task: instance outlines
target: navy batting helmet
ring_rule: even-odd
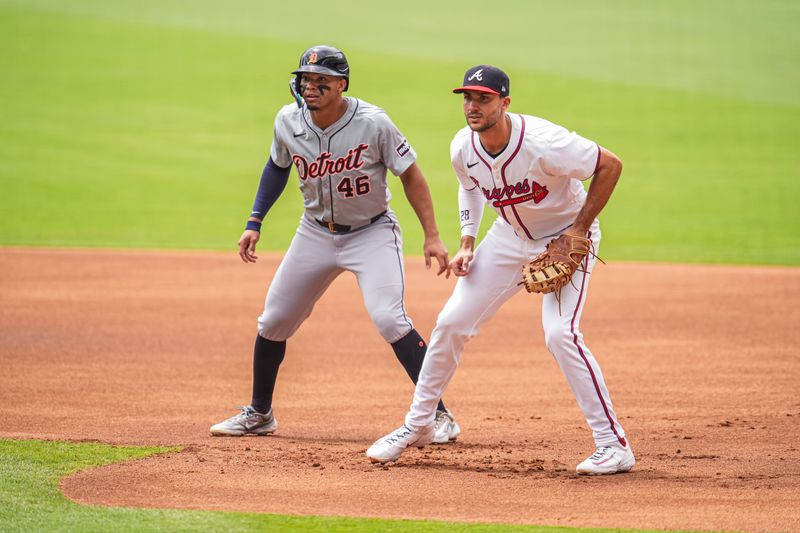
[[[298,69],[294,70],[292,73],[298,76],[296,87],[299,87],[299,78],[302,73],[311,73],[326,74],[339,77],[344,77],[346,81],[345,92],[349,86],[349,77],[350,71],[348,62],[343,52],[333,46],[323,45],[318,45],[310,48],[305,51],[301,57]]]

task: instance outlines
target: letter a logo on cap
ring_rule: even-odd
[[[317,52],[312,52],[309,57],[308,62],[310,64],[314,64],[317,62],[318,56]]]
[[[477,65],[469,69],[465,72],[462,86],[453,90],[454,93],[463,93],[469,91],[475,91],[495,94],[504,97],[509,95],[509,80],[507,74],[497,67],[489,65]]]

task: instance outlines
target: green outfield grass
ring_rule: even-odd
[[[487,61],[504,67],[512,77],[512,110],[540,115],[574,129],[618,153],[626,163],[623,178],[602,219],[604,232],[603,256],[610,259],[789,264],[800,264],[800,210],[795,205],[800,189],[800,40],[795,36],[800,14],[794,1],[563,2],[507,2],[490,10],[482,3],[409,1],[398,4],[308,1],[301,5],[243,0],[229,2],[164,0],[128,2],[32,0],[0,0],[0,138],[0,245],[146,247],[231,249],[241,232],[271,140],[273,115],[289,98],[286,84],[303,48],[326,41],[344,48],[352,65],[351,93],[384,107],[415,146],[432,188],[442,234],[452,249],[458,241],[454,176],[449,169],[448,146],[454,132],[463,125],[459,97],[449,93],[469,65]],[[303,207],[294,179],[268,218],[261,248],[282,250],[287,246]],[[408,255],[421,253],[421,230],[394,179],[395,207],[404,225]]]
[[[58,481],[63,477],[84,468],[145,457],[156,453],[170,451],[166,448],[113,447],[103,444],[0,440],[0,531],[52,531],[68,532],[111,531],[225,531],[234,532],[257,531],[344,531],[355,533],[370,531],[469,532],[506,532],[535,533],[633,531],[491,524],[467,524],[426,521],[360,519],[308,516],[309,517],[204,511],[116,508],[78,505],[66,499],[58,489]]]

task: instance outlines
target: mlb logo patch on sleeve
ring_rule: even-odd
[[[403,139],[403,140],[400,145],[396,146],[396,151],[400,157],[404,156],[410,151],[410,147],[406,139]]]

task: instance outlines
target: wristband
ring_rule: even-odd
[[[246,230],[252,230],[260,232],[260,231],[262,224],[261,222],[254,221],[248,220],[246,224]]]

